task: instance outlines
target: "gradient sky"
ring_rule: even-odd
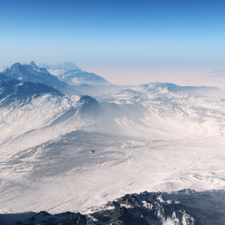
[[[163,0],[136,1],[130,0],[59,0],[0,0],[0,66],[10,65],[16,62],[27,63],[33,61],[37,64],[41,63],[54,64],[65,61],[71,61],[84,70],[89,72],[93,72],[116,84],[136,84],[156,81],[179,82],[184,78],[216,69],[225,68],[225,0]]]

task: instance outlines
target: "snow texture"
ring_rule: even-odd
[[[1,151],[0,168],[0,214],[4,215],[17,213],[45,211],[52,214],[57,214],[68,211],[82,214],[67,214],[75,218],[87,221],[86,215],[90,215],[89,219],[95,224],[103,218],[98,214],[88,213],[87,209],[94,206],[99,207],[129,193],[162,192],[163,196],[159,194],[155,201],[160,208],[178,204],[181,209],[169,212],[169,218],[160,212],[157,224],[214,224],[224,224],[224,214],[225,158],[224,154],[225,118],[225,100],[224,92],[216,88],[200,87],[181,87],[173,84],[155,83],[127,87],[119,91],[94,98],[86,95],[65,95],[51,87],[38,83],[18,81],[19,77],[17,72],[16,80],[1,80],[0,87],[0,147]],[[110,213],[115,214],[121,219],[125,215],[129,217],[133,205],[122,201],[116,210],[110,204],[107,214],[110,221],[114,223]],[[150,203],[145,197],[140,204],[142,209],[150,207]],[[31,63],[28,67],[38,71],[35,64]],[[132,214],[141,220],[141,215]],[[190,189],[195,191],[178,191]],[[35,214],[35,220],[40,222]],[[21,222],[25,224],[24,217]]]

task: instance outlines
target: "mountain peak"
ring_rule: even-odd
[[[32,82],[37,82],[54,87],[59,88],[67,88],[67,84],[64,83],[60,81],[59,80],[58,78],[50,74],[47,70],[43,69],[39,69],[36,64],[33,61],[28,64],[23,64],[17,63],[13,64],[10,68],[5,69],[1,74],[7,77],[21,81]]]
[[[31,61],[30,64],[23,64],[26,66],[31,66],[33,68],[37,69],[39,67],[33,62],[35,61]]]
[[[26,66],[30,66],[34,68],[38,68],[36,64],[32,61],[28,64],[22,64],[18,62],[13,64],[10,68],[17,68],[23,66],[21,67]]]
[[[21,66],[21,63],[17,62],[18,63],[15,63],[9,68]]]
[[[33,60],[32,62],[31,60],[30,65],[35,65],[36,67],[36,65]]]
[[[53,70],[64,70],[64,72],[67,71],[74,70],[76,69],[80,71],[84,71],[78,67],[73,63],[72,62],[64,61],[66,62],[59,63],[55,65],[50,65],[42,63],[43,64],[39,64],[39,67]]]

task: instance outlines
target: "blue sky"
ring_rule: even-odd
[[[10,65],[16,62],[27,63],[33,60],[36,64],[43,63],[53,64],[65,61],[71,61],[84,70],[95,73],[117,84],[125,84],[145,83],[153,81],[172,81],[196,74],[225,67],[225,0],[206,1],[196,0],[151,0],[147,1],[117,0],[82,0],[78,1],[58,0],[0,0],[0,66]]]

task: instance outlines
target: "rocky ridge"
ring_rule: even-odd
[[[105,205],[101,207],[92,207],[87,212],[82,214],[80,213],[66,212],[53,215],[43,211],[38,213],[29,213],[30,216],[23,220],[18,220],[10,225],[34,225],[38,224],[43,225],[70,225],[74,224],[81,225],[158,225],[162,224],[185,225],[207,225],[218,224],[216,225],[224,224],[225,219],[222,213],[224,204],[219,203],[219,205],[215,203],[215,196],[224,200],[224,191],[216,191],[212,192],[208,191],[204,192],[197,192],[189,189],[185,189],[174,193],[148,192],[147,191],[139,194],[128,194],[114,201],[110,201]],[[8,225],[7,218],[9,222],[10,215],[0,215],[1,224]]]

